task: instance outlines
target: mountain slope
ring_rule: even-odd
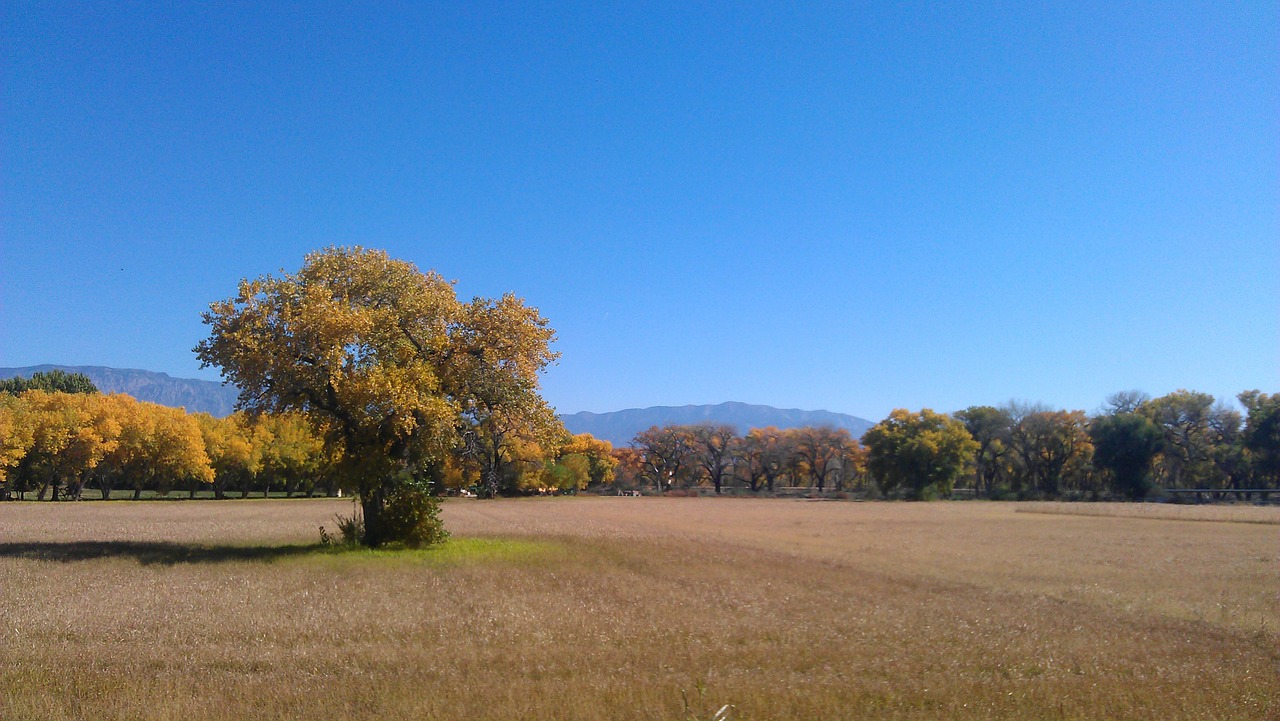
[[[655,425],[678,424],[723,423],[735,426],[741,434],[752,428],[774,426],[782,429],[806,426],[828,425],[847,429],[856,439],[874,424],[859,417],[822,410],[812,411],[785,409],[735,402],[727,402],[715,405],[662,406],[605,413],[583,412],[559,416],[572,433],[588,433],[617,445],[627,445],[638,432]]]
[[[652,426],[671,424],[724,423],[734,426],[742,434],[751,428],[773,426],[784,429],[805,426],[827,425],[848,429],[854,437],[860,437],[873,423],[859,417],[822,410],[808,411],[734,402],[713,405],[662,406],[605,413],[582,412],[560,416],[572,433],[588,433],[618,445],[628,445],[635,434]],[[163,373],[137,369],[121,369],[98,366],[45,365],[0,369],[0,378],[29,377],[34,373],[59,369],[69,373],[80,373],[88,376],[103,393],[127,393],[140,400],[223,417],[233,412],[238,392],[234,386],[197,379],[175,378]]]
[[[0,369],[0,378],[29,377],[34,373],[59,369],[69,373],[80,373],[90,378],[101,392],[108,393],[125,393],[139,400],[175,407],[182,407],[191,412],[204,412],[220,417],[228,415],[233,411],[238,392],[235,387],[216,382],[172,377],[164,373],[135,369],[121,369],[97,366],[46,365]]]

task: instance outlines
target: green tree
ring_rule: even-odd
[[[1083,411],[1060,411],[1036,410],[1020,417],[1013,428],[1013,436],[1021,463],[1020,470],[1028,485],[1041,493],[1054,497],[1067,488],[1082,489],[1088,484],[1092,446],[1088,431],[1088,420]]]
[[[1255,389],[1239,394],[1238,399],[1247,411],[1246,423],[1243,435],[1243,444],[1252,456],[1254,468],[1258,477],[1272,488],[1280,487],[1280,394],[1265,394]]]
[[[570,453],[562,455],[544,466],[542,483],[544,488],[570,493],[585,489],[591,481],[591,461],[586,456],[576,453]]]
[[[17,377],[6,379],[0,379],[0,393],[16,395],[28,390],[40,390],[48,392],[95,394],[99,393],[98,389],[88,377],[79,373],[68,373],[60,369],[54,369],[47,372],[35,372],[28,378]]]
[[[613,455],[613,447],[609,441],[595,438],[590,434],[584,433],[571,436],[560,450],[560,456],[575,455],[585,458],[588,462],[588,481],[590,485],[603,486],[613,482],[619,462]]]
[[[1094,447],[1094,465],[1109,474],[1113,490],[1135,500],[1143,499],[1151,489],[1150,475],[1153,461],[1159,450],[1163,436],[1160,429],[1143,415],[1133,412],[1122,412],[1094,419],[1089,430]]]
[[[867,467],[883,493],[889,494],[900,488],[908,488],[911,498],[922,499],[931,488],[944,495],[949,494],[954,483],[963,473],[979,446],[960,421],[926,408],[917,413],[897,408],[887,418],[871,428],[863,437],[867,452]]]
[[[1215,398],[1211,395],[1181,389],[1143,404],[1141,411],[1161,429],[1163,438],[1158,464],[1166,488],[1201,487],[1209,484],[1214,447],[1214,434],[1212,424]]]
[[[973,406],[954,414],[965,426],[978,445],[975,455],[975,491],[990,496],[999,482],[1007,473],[1011,444],[1012,419],[1006,410],[988,406]]]
[[[299,411],[330,434],[329,445],[339,456],[339,469],[345,484],[359,495],[367,546],[401,540],[389,516],[435,522],[436,515],[422,510],[435,501],[410,501],[442,467],[467,433],[473,450],[502,453],[506,435],[544,427],[549,410],[537,395],[537,375],[556,356],[547,349],[553,336],[538,312],[508,295],[498,301],[475,300],[468,308],[458,302],[452,285],[434,272],[423,273],[410,263],[390,258],[385,252],[358,248],[328,248],[308,255],[298,273],[242,281],[235,297],[212,304],[204,318],[211,335],[195,347],[203,365],[220,367],[225,378],[240,388],[239,406],[251,413]],[[413,513],[389,512],[389,504],[408,503]],[[411,534],[417,538],[439,538],[430,528]]]

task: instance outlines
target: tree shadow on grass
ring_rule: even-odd
[[[123,558],[132,559],[143,565],[167,565],[216,563],[238,561],[267,561],[327,552],[324,545],[244,546],[193,544],[166,542],[99,541],[80,541],[76,542],[48,542],[0,543],[0,558],[16,558],[67,563],[105,558]]]

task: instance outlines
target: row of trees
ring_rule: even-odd
[[[210,334],[193,349],[204,366],[216,366],[240,391],[237,407],[253,419],[295,416],[319,439],[331,483],[355,491],[360,501],[364,544],[441,538],[433,493],[452,480],[465,483],[472,474],[481,495],[491,496],[541,483],[578,488],[590,478],[603,483],[613,467],[608,448],[591,439],[572,439],[539,392],[538,374],[559,356],[549,349],[555,333],[538,311],[510,293],[497,298],[458,299],[452,282],[374,249],[331,247],[308,254],[298,272],[241,281],[233,297],[213,303],[203,317]],[[36,463],[25,459],[37,445],[14,434],[5,469],[17,469],[18,478],[48,477],[47,485],[75,483],[71,471],[36,470]],[[23,424],[16,407],[6,422]],[[225,477],[251,474],[243,469]],[[23,405],[37,404],[21,395]]]
[[[781,430],[775,427],[751,429],[745,436],[739,436],[733,426],[720,424],[655,426],[636,435],[631,446],[614,450],[620,486],[650,488],[659,492],[708,484],[719,494],[726,485],[745,486],[751,490],[772,492],[779,486],[811,485],[819,490],[842,490],[859,479],[865,464],[865,449],[847,430],[821,426]]]
[[[32,389],[15,394],[0,393],[0,498],[35,496],[38,500],[80,500],[88,488],[108,499],[123,489],[138,499],[146,490],[164,495],[177,491],[193,496],[200,489],[210,489],[216,498],[282,491],[287,495],[337,495],[344,485],[338,454],[305,416],[295,412],[254,416],[239,412],[224,418],[143,402],[123,394],[73,393]],[[548,450],[526,443],[512,443],[510,459],[503,463],[502,489],[509,492],[573,492],[613,480],[612,446],[587,435],[563,435]],[[483,467],[471,454],[454,453],[441,464],[436,490],[478,487]]]
[[[1280,487],[1280,396],[1248,391],[1237,396],[1245,413],[1200,392],[1180,390],[1155,399],[1134,390],[1110,396],[1101,412],[1091,417],[1080,411],[1057,411],[1034,405],[1010,404],[1000,408],[976,407],[955,414],[978,445],[973,461],[975,489],[988,494],[1004,491],[1020,494],[1056,495],[1107,492],[1132,498],[1144,498],[1154,487],[1169,489],[1238,489]]]
[[[1227,489],[1280,486],[1280,396],[1251,391],[1238,396],[1246,415],[1201,393],[1178,391],[1154,400],[1134,391],[1114,395],[1096,416],[1023,404],[972,407],[953,414],[896,410],[858,441],[842,428],[812,427],[792,429],[756,428],[741,436],[729,425],[657,426],[637,434],[631,446],[616,449],[592,436],[563,434],[544,446],[518,436],[507,440],[501,457],[489,467],[463,442],[430,469],[433,490],[479,488],[494,464],[499,468],[499,493],[576,492],[590,487],[649,488],[659,492],[705,486],[719,493],[727,486],[771,493],[781,486],[805,486],[820,491],[867,490],[917,497],[949,493],[959,484],[987,497],[1102,495],[1143,498],[1153,487]],[[217,498],[283,491],[287,495],[334,494],[352,484],[344,482],[341,454],[326,431],[298,412],[216,418],[134,400],[126,395],[100,395],[83,376],[36,377],[19,394],[0,393],[0,497],[33,495],[39,499],[80,499],[88,487],[108,499],[117,491],[170,493],[210,488]],[[41,388],[75,388],[75,393]]]
[[[613,457],[594,439],[572,439],[539,393],[538,374],[559,356],[549,349],[555,333],[538,311],[513,295],[460,301],[451,282],[373,249],[332,247],[309,254],[297,272],[242,281],[233,297],[213,303],[203,317],[210,334],[194,348],[203,365],[219,367],[224,378],[241,389],[237,407],[246,414],[211,433],[184,414],[108,396],[96,401],[61,397],[44,389],[16,388],[0,418],[0,462],[6,494],[12,479],[51,491],[124,482],[161,484],[163,479],[232,484],[262,473],[254,450],[262,423],[280,423],[309,433],[323,470],[308,473],[359,495],[365,545],[442,539],[433,493],[442,486],[474,482],[485,497],[535,486],[573,488],[607,482],[615,464],[660,489],[706,481],[718,490],[738,478],[750,488],[771,487],[781,474],[808,479],[819,489],[872,479],[883,491],[946,492],[971,464],[976,486],[1050,493],[1105,486],[1137,493],[1153,473],[1166,484],[1276,482],[1275,397],[1253,392],[1240,397],[1249,410],[1248,424],[1213,405],[1213,398],[1184,392],[1154,400],[1136,397],[1105,419],[1038,408],[970,409],[954,416],[897,411],[867,434],[865,446],[838,431],[811,428],[784,434],[766,428],[740,439],[726,428],[650,429]],[[247,462],[238,447],[237,433],[250,449]],[[289,434],[265,425],[272,438]]]
[[[757,491],[773,491],[778,484],[839,491],[875,487],[880,493],[920,498],[935,494],[949,495],[959,483],[986,497],[1145,496],[1154,488],[1250,489],[1280,487],[1280,396],[1251,391],[1238,395],[1245,414],[1202,393],[1180,390],[1155,399],[1134,391],[1112,395],[1103,411],[1091,417],[1082,411],[1054,410],[1040,405],[1012,403],[1000,407],[976,406],[948,415],[927,409],[914,413],[899,408],[857,440],[844,430],[831,428],[753,429],[743,436],[727,425],[661,426],[638,433],[630,447],[616,450],[619,481],[631,487],[649,487],[658,491],[707,485],[718,493],[727,485]]]

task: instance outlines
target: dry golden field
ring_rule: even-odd
[[[1101,516],[1176,520],[1280,524],[1280,507],[1266,506],[1240,504],[1192,504],[1186,505],[1161,503],[1077,502],[1023,502],[1016,507],[1019,512]]]
[[[969,502],[906,504],[733,499],[573,498],[500,501],[449,500],[444,516],[456,539],[442,549],[417,552],[333,552],[317,548],[318,528],[350,504],[329,500],[50,504],[0,503],[0,719],[706,719],[726,703],[734,719],[1278,719],[1280,700],[1280,531],[1268,523],[1020,513],[1016,504]]]

